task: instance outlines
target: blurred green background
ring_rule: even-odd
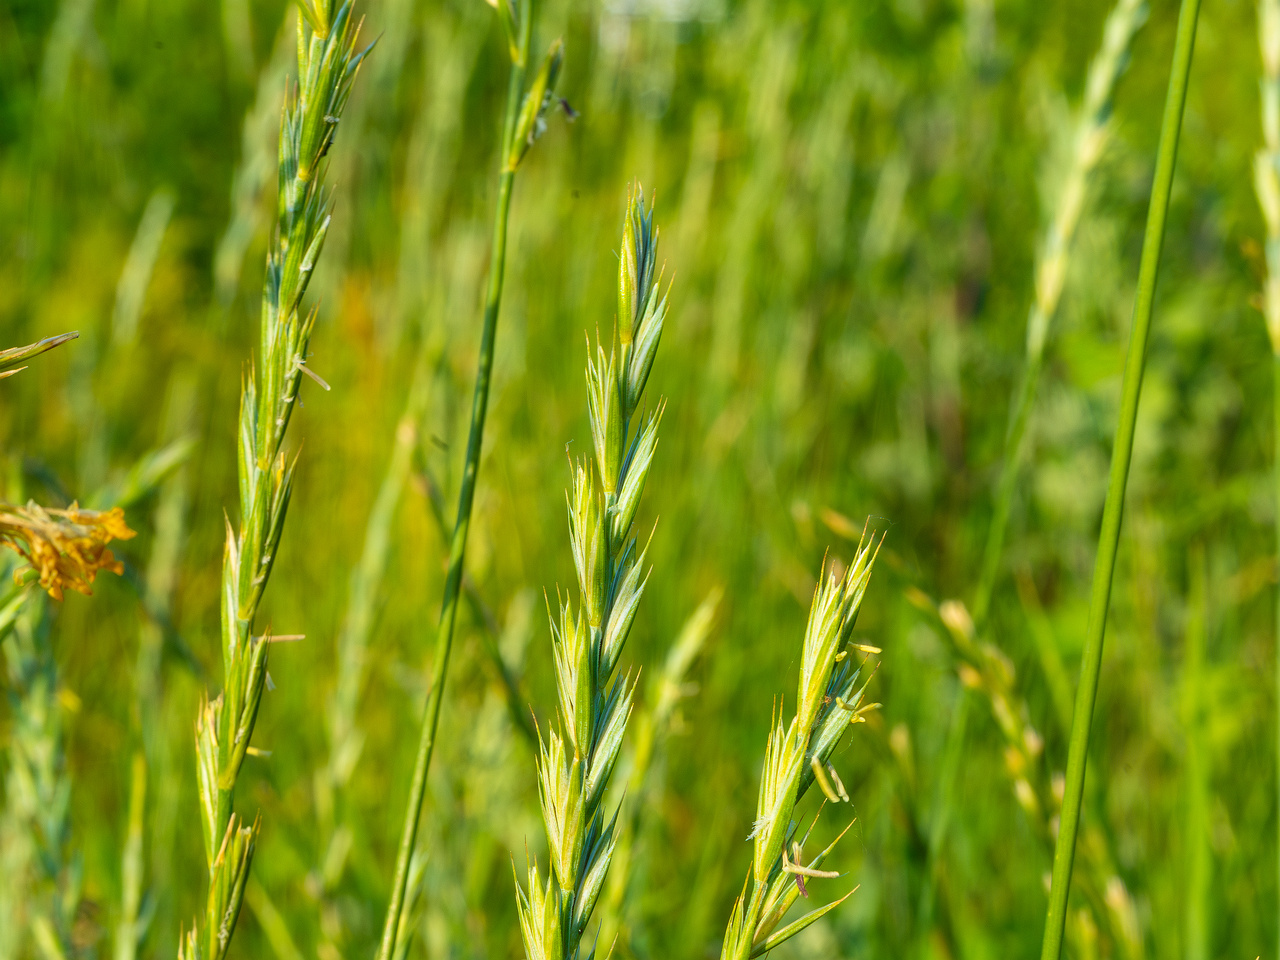
[[[1016,799],[1001,731],[979,690],[961,730],[953,723],[963,693],[952,643],[920,597],[972,599],[1023,344],[1037,247],[1059,186],[1086,74],[1109,4],[1020,0],[545,0],[533,47],[565,37],[561,92],[580,116],[556,117],[517,178],[492,403],[467,566],[475,600],[461,626],[423,822],[426,858],[411,956],[519,956],[511,866],[544,853],[531,742],[511,723],[491,646],[543,722],[555,696],[542,592],[573,581],[564,510],[566,455],[585,444],[584,333],[613,323],[617,242],[628,181],[654,192],[674,304],[652,383],[669,403],[641,521],[655,527],[650,584],[627,655],[652,681],[686,617],[717,587],[725,597],[649,779],[619,953],[641,957],[714,957],[742,875],[771,703],[792,690],[808,602],[825,551],[847,559],[866,516],[888,533],[858,634],[884,651],[870,694],[884,709],[849,734],[836,762],[854,803],[824,815],[824,837],[857,816],[833,861],[846,878],[810,883],[818,903],[861,883],[848,903],[776,953],[788,957],[999,957],[1032,955],[1041,940],[1049,853]],[[41,609],[26,636],[52,653],[24,675],[12,642],[6,648],[4,858],[25,830],[12,751],[24,723],[43,723],[49,793],[39,856],[8,872],[6,911],[15,956],[36,952],[23,930],[47,887],[73,907],[76,951],[109,956],[119,913],[132,753],[143,743],[150,768],[142,859],[150,920],[140,956],[168,957],[205,896],[191,734],[201,691],[219,689],[217,592],[225,510],[235,503],[234,435],[241,369],[255,342],[281,94],[290,63],[294,10],[278,0],[0,0],[0,347],[78,328],[81,336],[0,385],[0,450],[7,494],[53,505],[121,489],[138,458],[184,436],[195,441],[186,463],[126,510],[139,537],[119,546],[127,574]],[[236,803],[265,822],[235,956],[368,956],[381,926],[429,668],[446,553],[431,498],[455,498],[478,342],[506,64],[495,14],[482,0],[365,0],[365,37],[380,39],[357,83],[332,156],[335,222],[311,289],[321,312],[310,364],[334,389],[306,387],[293,432],[302,460],[262,624],[307,638],[272,652],[273,681]],[[1255,7],[1242,0],[1218,0],[1202,14],[1158,297],[1091,754],[1085,820],[1096,893],[1073,899],[1072,956],[1275,956],[1278,927],[1270,358],[1256,297],[1264,270],[1251,164],[1260,143]],[[1066,763],[1063,682],[1074,686],[1176,9],[1154,0],[1117,91],[1113,135],[1089,189],[1050,343],[987,637],[1007,655],[1016,705],[1043,739],[1040,783]],[[344,789],[326,792],[338,680],[337,642],[354,597],[372,619]],[[386,573],[372,591],[352,577],[382,488]],[[424,399],[407,421],[403,488],[385,478],[417,365]],[[37,675],[47,710],[31,713]]]

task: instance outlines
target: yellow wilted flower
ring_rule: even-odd
[[[0,541],[20,554],[29,563],[15,572],[15,580],[21,583],[27,570],[32,569],[38,573],[40,585],[55,599],[62,599],[64,587],[89,595],[91,585],[100,569],[122,574],[123,566],[106,546],[114,539],[131,539],[136,533],[126,525],[123,510],[118,507],[105,511],[81,510],[75,502],[67,510],[47,509],[30,501],[24,508],[0,504]]]

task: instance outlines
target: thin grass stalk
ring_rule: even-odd
[[[1263,146],[1255,157],[1255,188],[1266,226],[1266,275],[1262,299],[1262,308],[1273,353],[1273,482],[1275,502],[1275,532],[1277,548],[1280,552],[1280,0],[1259,0],[1257,13],[1260,49],[1263,69],[1261,84],[1261,124],[1263,132]],[[1280,774],[1280,591],[1276,592],[1275,604],[1277,729],[1277,770]],[[1276,801],[1280,805],[1280,790]]]
[[[634,701],[636,678],[630,671],[619,675],[620,658],[648,581],[647,546],[639,547],[634,532],[635,517],[654,456],[664,404],[646,412],[641,405],[666,319],[668,297],[661,291],[652,208],[646,210],[642,191],[637,186],[628,199],[619,258],[618,315],[608,353],[599,341],[586,369],[588,407],[594,453],[571,463],[571,489],[567,494],[570,538],[580,592],[576,609],[571,595],[560,597],[558,616],[549,608],[561,723],[539,741],[538,782],[550,862],[545,882],[536,862],[530,864],[527,887],[517,883],[517,904],[527,960],[578,960],[584,935],[608,876],[618,836],[619,806],[608,816],[606,798]]]
[[[482,697],[472,703],[462,730],[455,722],[449,753],[462,761],[450,769],[446,791],[460,800],[423,824],[424,837],[414,858],[421,863],[416,888],[412,869],[395,960],[402,960],[415,951],[414,938],[420,936],[428,954],[441,953],[444,944],[457,944],[457,960],[479,960],[505,952],[507,928],[492,922],[492,884],[458,883],[459,874],[491,876],[492,868],[500,869],[504,851],[520,847],[518,824],[525,822],[521,795],[527,782],[526,768],[521,761],[528,751],[517,739],[508,711],[505,692],[498,684],[486,684]],[[501,652],[512,674],[521,675],[534,620],[535,593],[522,587],[511,597],[503,623],[498,629]]]
[[[502,689],[510,720],[531,746],[537,746],[537,734],[533,712],[520,688],[519,678],[504,659],[498,643],[502,631],[492,610],[485,602],[476,585],[464,571],[462,579],[462,592],[471,611],[483,652],[492,667]],[[449,528],[446,518],[443,492],[426,464],[421,444],[418,445],[418,480],[422,483],[431,515],[442,537],[449,536]]]
[[[511,1],[501,0],[496,4],[508,45],[511,63],[502,129],[497,202],[492,238],[490,268],[483,314],[483,326],[465,459],[434,652],[433,667],[387,912],[377,960],[392,960],[396,949],[411,861],[416,843],[426,783],[434,748],[462,586],[464,561],[482,449],[505,268],[508,219],[516,169],[541,131],[562,58],[562,45],[556,40],[527,92],[525,86],[535,5],[529,0],[517,7]]]
[[[262,307],[259,364],[243,373],[238,445],[240,525],[236,532],[227,521],[221,596],[223,693],[201,705],[196,726],[198,792],[209,883],[202,944],[197,924],[179,942],[181,960],[222,960],[239,916],[260,823],[247,824],[234,809],[233,792],[251,741],[266,682],[271,634],[252,634],[259,607],[277,553],[289,502],[296,459],[287,456],[283,442],[301,387],[316,310],[303,311],[302,302],[329,228],[332,194],[323,187],[326,159],[356,74],[368,51],[355,49],[360,25],[353,21],[350,0],[334,11],[330,0],[303,0],[298,25],[298,82],[288,96],[281,123],[276,233],[268,254]]]
[[[1113,132],[1110,116],[1116,85],[1126,65],[1133,37],[1146,19],[1146,0],[1118,0],[1105,22],[1102,42],[1090,65],[1084,97],[1077,119],[1067,166],[1051,219],[1037,252],[1033,301],[1027,322],[1026,364],[1013,399],[998,481],[973,604],[973,620],[979,631],[985,631],[991,598],[999,573],[1008,521],[1025,452],[1028,425],[1035,404],[1051,322],[1056,313],[1068,271],[1070,251],[1094,171]],[[943,769],[944,780],[957,775],[973,698],[962,691],[954,706]],[[946,809],[939,809],[934,817],[940,822],[929,830],[931,859],[940,855],[946,837]],[[933,870],[927,883],[926,902],[932,902],[937,871]],[[954,787],[944,782],[938,795],[953,795]]]
[[[998,575],[1005,535],[1026,443],[1026,433],[1038,389],[1051,322],[1057,310],[1068,269],[1070,250],[1094,171],[1113,132],[1110,117],[1116,84],[1126,65],[1133,37],[1146,19],[1146,0],[1118,0],[1105,22],[1102,44],[1090,65],[1084,97],[1076,123],[1069,162],[1051,219],[1038,251],[1035,269],[1035,293],[1027,324],[1026,366],[1012,405],[1003,458],[973,608],[974,619],[980,630],[985,624],[992,592]]]
[[[1060,957],[1081,812],[1088,745],[1102,659],[1104,637],[1138,411],[1153,306],[1199,10],[1199,0],[1182,0],[1145,233],[1130,341],[1123,380],[1121,401],[1097,552],[1086,633],[1069,746],[1061,820],[1055,848],[1052,879],[1041,960],[1056,960]]]

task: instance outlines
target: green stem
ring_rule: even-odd
[[[1043,942],[1042,960],[1056,960],[1060,958],[1082,801],[1089,735],[1096,698],[1108,609],[1134,437],[1154,297],[1199,9],[1199,0],[1182,0],[1144,241],[1130,341],[1123,382],[1121,403],[1093,578],[1090,608],[1070,740],[1061,823],[1055,849],[1052,884]]]
[[[415,847],[426,783],[434,748],[463,577],[463,566],[486,418],[497,324],[503,284],[508,220],[514,174],[510,148],[523,89],[531,29],[532,5],[525,8],[520,26],[519,55],[513,63],[508,86],[501,148],[497,206],[492,240],[491,263],[483,319],[483,328],[464,470],[450,552],[434,658],[432,680],[427,699],[390,900],[377,960],[390,960],[394,954],[407,885],[411,857]]]

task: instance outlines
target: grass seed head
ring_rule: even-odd
[[[864,532],[853,562],[843,571],[835,563],[825,564],[812,602],[801,649],[799,694],[796,715],[787,724],[782,710],[775,706],[761,777],[755,819],[748,839],[754,841],[752,868],[732,912],[723,943],[722,960],[745,960],[773,949],[838,905],[844,898],[812,911],[781,930],[774,931],[798,895],[808,896],[803,879],[831,879],[839,874],[818,868],[835,843],[807,865],[801,860],[804,840],[796,841],[795,807],[815,781],[833,803],[849,799],[829,759],[844,732],[870,708],[862,705],[866,684],[859,686],[861,668],[848,653],[868,649],[866,645],[852,643],[852,634],[882,539]]]
[[[529,960],[575,958],[613,860],[618,812],[606,817],[603,800],[616,766],[635,698],[636,676],[615,674],[647,583],[646,549],[638,549],[632,527],[655,449],[663,405],[632,427],[656,346],[663,316],[637,294],[626,301],[626,309],[647,313],[644,355],[631,350],[635,323],[618,320],[623,339],[587,350],[586,385],[595,456],[572,463],[567,502],[570,537],[581,601],[576,615],[571,602],[561,601],[559,620],[551,619],[562,733],[552,730],[542,744],[538,765],[539,789],[557,894],[552,893],[550,876],[544,888],[536,867],[531,870],[528,887],[517,894],[522,934]],[[639,291],[649,291],[655,234],[638,188],[630,197],[623,239],[623,282],[631,269]],[[633,365],[643,360],[642,375]]]

